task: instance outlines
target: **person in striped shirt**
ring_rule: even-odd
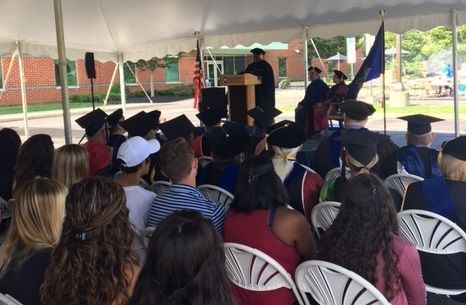
[[[164,144],[159,153],[159,161],[161,170],[164,175],[173,182],[169,190],[157,196],[152,203],[146,225],[147,227],[156,226],[169,215],[174,212],[180,210],[191,210],[200,212],[203,216],[212,221],[215,228],[218,233],[222,234],[224,220],[226,213],[224,207],[208,200],[195,188],[196,184],[196,177],[198,166],[198,161],[194,154],[194,151],[186,140],[182,138],[178,138]]]

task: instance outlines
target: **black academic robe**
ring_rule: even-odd
[[[324,81],[319,79],[312,81],[308,86],[304,98],[298,105],[295,115],[295,121],[298,125],[303,127],[307,132],[311,131],[315,131],[313,124],[314,122],[314,105],[321,102],[324,102],[327,98],[330,89]]]
[[[273,69],[267,61],[263,60],[258,60],[260,61],[255,61],[248,65],[245,71],[241,73],[249,73],[260,77],[262,84],[255,86],[255,90],[256,106],[263,107],[271,107],[269,106],[275,107],[275,83]]]

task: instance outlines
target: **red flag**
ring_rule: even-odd
[[[194,103],[193,107],[198,109],[198,104],[200,99],[201,91],[201,89],[205,87],[205,83],[203,70],[201,58],[199,44],[199,40],[197,43],[197,50],[195,66],[193,78],[194,90]]]

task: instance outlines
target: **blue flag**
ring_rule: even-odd
[[[355,77],[348,87],[348,91],[346,99],[356,99],[360,90],[365,82],[379,77],[383,72],[385,68],[384,57],[385,42],[384,41],[384,23],[382,23],[367,57],[366,57]]]

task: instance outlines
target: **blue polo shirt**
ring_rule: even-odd
[[[190,186],[178,184],[172,184],[169,190],[157,196],[152,203],[147,220],[146,226],[156,226],[164,219],[173,212],[181,210],[190,210],[199,212],[206,218],[211,220],[216,230],[219,234],[223,234],[223,227],[226,211],[224,207],[214,202],[208,200],[195,188]]]

